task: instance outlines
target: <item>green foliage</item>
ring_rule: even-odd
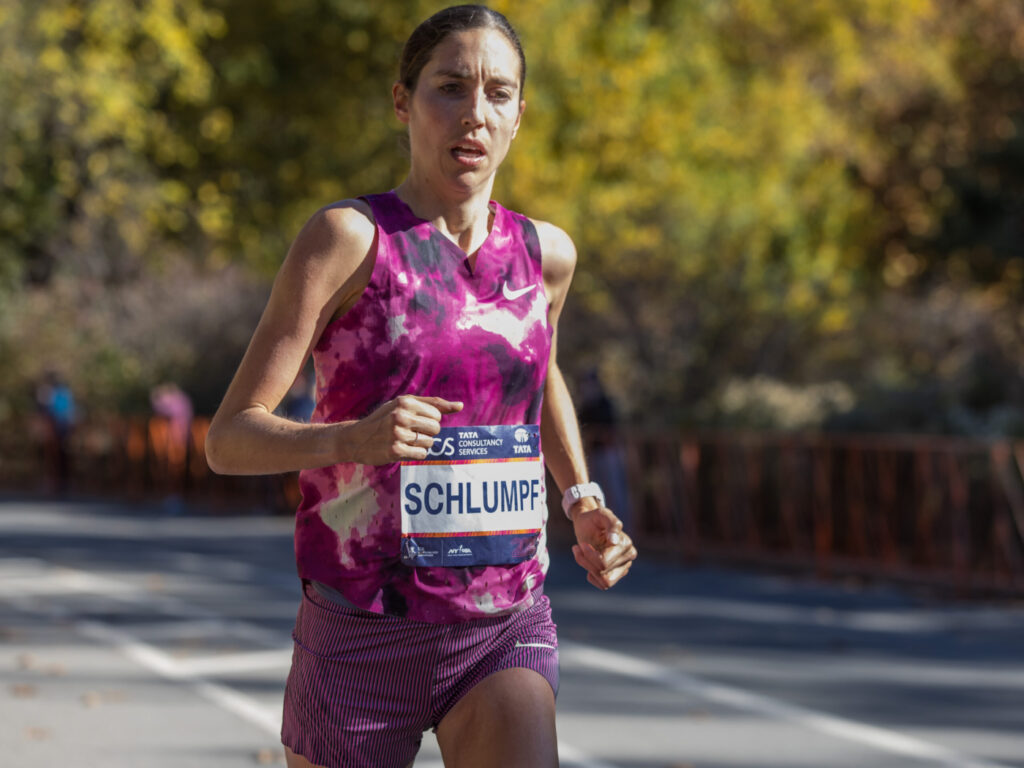
[[[20,274],[34,283],[45,283],[60,268],[114,282],[137,270],[187,223],[188,190],[173,182],[175,169],[194,165],[198,157],[189,141],[173,129],[169,115],[177,110],[209,101],[213,74],[200,48],[206,37],[225,32],[224,18],[204,8],[199,0],[165,0],[140,4],[109,0],[82,3],[71,0],[42,0],[31,3],[4,2],[0,9],[0,108],[5,117],[0,126],[3,198],[0,204],[0,263],[7,278]]]
[[[1024,8],[1015,0],[734,0],[725,3],[678,0],[495,1],[521,32],[528,60],[527,112],[495,193],[505,204],[564,227],[577,243],[580,261],[562,332],[562,361],[571,374],[596,365],[628,412],[654,420],[732,422],[762,400],[789,404],[805,385],[842,379],[860,401],[849,413],[862,415],[875,393],[937,387],[945,410],[994,408],[947,351],[990,337],[988,365],[1020,383],[1024,221]],[[407,167],[389,97],[401,44],[418,22],[444,2],[373,3],[368,0],[177,0],[4,2],[0,11],[0,351],[9,362],[0,383],[10,393],[55,361],[75,365],[87,399],[109,404],[164,377],[190,379],[206,403],[226,381],[201,367],[223,347],[233,365],[241,342],[234,330],[252,305],[217,300],[210,287],[231,288],[216,273],[234,264],[269,278],[304,219],[326,202],[396,185]],[[944,290],[978,311],[969,334],[930,310]],[[27,319],[55,329],[77,328],[81,353],[69,352],[57,333],[44,345],[22,330]],[[164,330],[146,318],[164,318],[173,331],[151,346],[123,332],[133,323],[156,339]],[[992,396],[1000,403],[1024,403],[1015,382]],[[211,302],[208,312],[181,296],[190,292]],[[153,288],[174,273],[180,290]],[[886,322],[904,322],[906,334],[887,334]],[[944,350],[928,341],[933,336],[954,340]],[[147,295],[146,309],[123,310]],[[792,411],[782,404],[757,413]]]
[[[600,364],[611,386],[638,412],[699,419],[733,379],[765,374],[784,380],[832,378],[839,367],[857,385],[878,386],[862,364],[875,350],[850,338],[869,319],[880,290],[905,288],[932,274],[949,254],[935,238],[941,220],[957,208],[958,195],[943,182],[942,166],[955,162],[971,179],[981,169],[966,159],[993,138],[992,124],[1011,140],[1021,114],[1024,17],[1019,4],[834,0],[763,3],[754,1],[723,3],[509,4],[531,24],[524,31],[541,93],[534,93],[523,134],[504,178],[503,192],[526,208],[565,225],[576,238],[582,259],[567,327],[568,348],[585,350],[576,365]],[[988,188],[1006,209],[1020,211],[1021,187],[989,181]],[[987,279],[1020,278],[1020,237],[1004,236],[1017,256]],[[962,236],[973,241],[984,223],[967,214]]]

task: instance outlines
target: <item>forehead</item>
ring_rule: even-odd
[[[518,53],[506,36],[498,30],[490,28],[478,28],[451,33],[437,45],[424,69],[426,74],[459,73],[467,77],[499,78],[519,84],[521,67]]]

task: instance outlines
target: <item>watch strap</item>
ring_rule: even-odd
[[[596,498],[601,506],[605,506],[605,497],[603,491],[598,483],[591,481],[591,482],[576,484],[570,487],[564,492],[562,500],[562,508],[568,519],[572,519],[569,513],[570,507],[582,498],[589,496]]]

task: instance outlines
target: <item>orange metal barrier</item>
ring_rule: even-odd
[[[795,566],[821,575],[860,574],[946,584],[964,592],[997,591],[1024,595],[1024,443],[932,437],[873,437],[751,434],[651,434],[623,432],[616,437],[628,468],[632,530],[641,548],[672,553],[693,560],[722,560]]]
[[[266,477],[227,477],[214,474],[207,465],[204,449],[209,419],[195,418],[184,441],[173,432],[167,419],[153,418],[113,418],[78,425],[69,438],[67,451],[70,456],[70,477],[59,478],[53,456],[61,453],[54,448],[55,434],[38,424],[21,432],[28,440],[0,442],[0,487],[12,490],[121,497],[134,501],[186,502],[213,510],[240,510],[280,513],[293,512],[299,500],[296,473]]]
[[[584,434],[598,481],[598,451],[612,452],[625,471],[630,530],[642,549],[694,560],[786,565],[823,575],[856,574],[937,582],[965,592],[998,591],[1024,595],[1024,442],[936,437],[845,436],[774,434],[684,434],[672,432],[606,431],[587,429]],[[164,419],[114,419],[78,426],[67,447],[71,471],[65,492],[189,503],[215,510],[244,510],[292,514],[299,501],[296,473],[269,477],[226,477],[213,474],[205,462],[204,446],[209,420],[194,419],[186,443],[177,442]],[[0,436],[0,489],[57,490],[54,436],[35,422]],[[552,534],[568,532],[552,492]]]

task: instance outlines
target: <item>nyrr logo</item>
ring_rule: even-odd
[[[454,557],[463,557],[472,555],[472,549],[460,543],[459,545],[449,548],[447,555]]]

